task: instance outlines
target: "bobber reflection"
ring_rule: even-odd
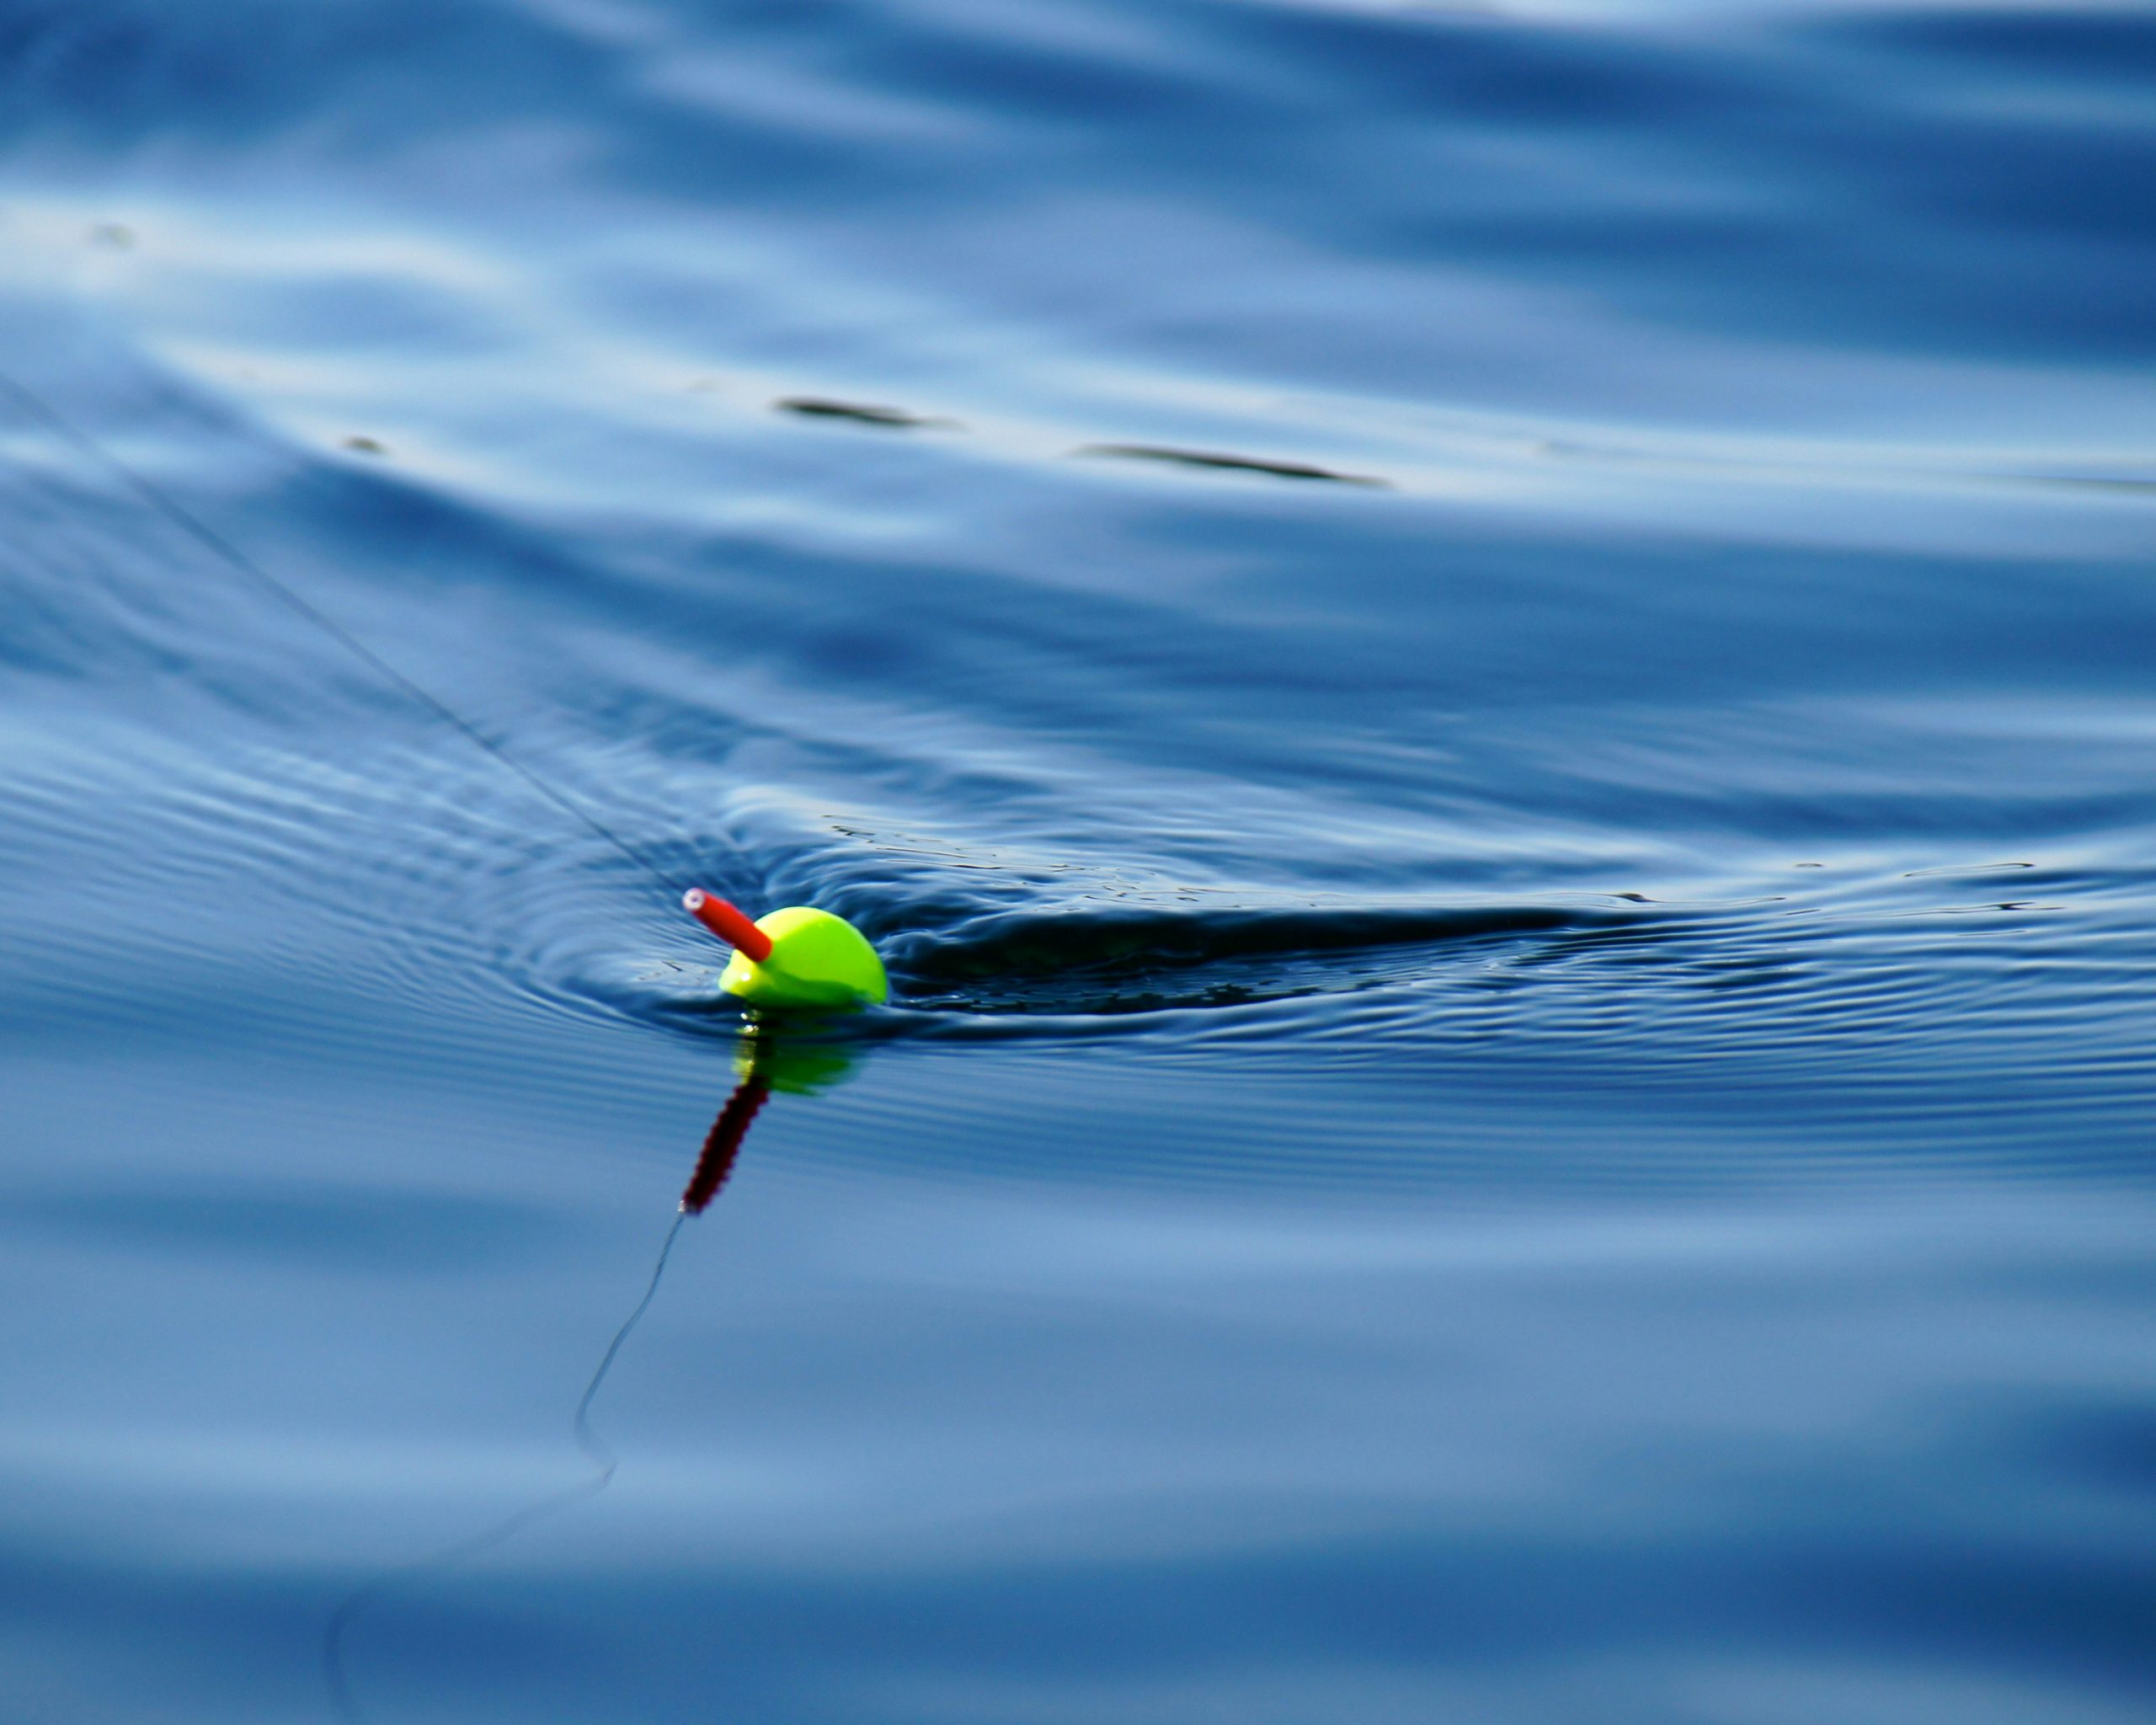
[[[849,1079],[859,1062],[859,1051],[843,1044],[783,1033],[761,1025],[741,1036],[734,1052],[738,1083],[708,1131],[696,1167],[680,1201],[685,1215],[698,1215],[709,1205],[731,1174],[751,1124],[773,1093],[815,1096]]]

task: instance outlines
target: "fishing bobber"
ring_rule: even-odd
[[[723,899],[692,888],[683,897],[687,911],[734,952],[720,978],[720,989],[755,1007],[846,1008],[882,1003],[889,998],[888,980],[881,959],[866,938],[847,921],[826,911],[797,905],[776,911],[754,921]]]

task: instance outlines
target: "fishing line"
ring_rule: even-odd
[[[591,1423],[590,1411],[624,1344],[652,1305],[683,1224],[704,1210],[730,1174],[750,1125],[770,1095],[770,1084],[753,1071],[737,1087],[707,1134],[699,1161],[662,1244],[642,1297],[621,1325],[603,1352],[576,1406],[571,1423],[574,1442],[595,1470],[590,1477],[553,1493],[417,1562],[392,1569],[354,1589],[334,1610],[323,1630],[320,1659],[333,1709],[347,1725],[366,1725],[344,1659],[344,1640],[353,1621],[386,1594],[451,1570],[503,1544],[535,1524],[605,1491],[617,1471],[619,1459]]]
[[[652,1306],[676,1240],[691,1212],[685,1207],[678,1210],[663,1242],[641,1300],[613,1334],[579,1402],[571,1423],[574,1441],[596,1471],[590,1477],[550,1494],[422,1561],[391,1570],[360,1586],[341,1601],[323,1628],[321,1657],[323,1676],[334,1710],[347,1725],[366,1725],[344,1658],[344,1639],[355,1620],[386,1595],[454,1569],[502,1545],[531,1526],[604,1492],[618,1470],[618,1458],[590,1424],[590,1410],[626,1340]]]
[[[40,395],[4,371],[0,371],[0,394],[12,400],[20,412],[89,458],[152,511],[271,597],[329,637],[384,680],[438,717],[549,803],[595,834],[674,895],[683,892],[683,885],[579,802],[552,784],[409,676],[398,670],[344,627],[110,451]]]

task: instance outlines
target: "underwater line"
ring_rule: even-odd
[[[323,1632],[321,1664],[333,1710],[348,1725],[366,1725],[366,1717],[358,1703],[344,1657],[344,1638],[353,1621],[386,1595],[433,1576],[441,1575],[508,1541],[529,1526],[604,1492],[618,1470],[618,1458],[590,1424],[590,1411],[625,1341],[652,1305],[678,1236],[690,1213],[684,1208],[677,1212],[665,1236],[641,1300],[613,1334],[578,1403],[571,1427],[579,1448],[598,1471],[592,1477],[547,1495],[487,1528],[417,1562],[387,1571],[350,1592],[334,1610]]]

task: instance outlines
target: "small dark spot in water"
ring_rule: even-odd
[[[386,456],[388,452],[386,446],[372,437],[355,434],[344,439],[344,447],[353,451],[376,456]]]
[[[135,248],[138,239],[133,230],[123,224],[114,222],[103,222],[93,225],[88,235],[89,243],[109,249],[128,250]]]
[[[2156,489],[2156,478],[2122,474],[2077,473],[2036,474],[2004,473],[1989,476],[2009,482],[2061,489],[2119,493],[2132,495],[2145,494]]]
[[[1075,452],[1081,456],[1141,460],[1187,467],[1252,473],[1302,481],[1315,481],[1389,489],[1389,482],[1375,477],[1350,474],[1308,463],[1181,449],[1169,446],[1133,444],[1087,445]]]
[[[820,398],[784,398],[772,403],[776,410],[808,417],[841,419],[888,429],[919,429],[934,427],[955,427],[957,422],[945,419],[917,415],[901,409],[879,405],[855,403]]]
[[[1612,895],[1619,900],[1638,904],[1646,904],[1654,902],[1646,895],[1636,892],[1620,892]]]
[[[1817,869],[1823,868],[1825,865],[1822,863],[1814,862],[1798,862],[1792,866],[1797,868]]]

